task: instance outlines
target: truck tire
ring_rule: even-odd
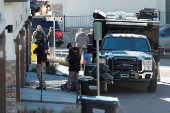
[[[151,80],[150,85],[151,86],[147,87],[147,91],[153,93],[156,91],[157,85],[157,75],[155,70],[154,74],[154,78]]]

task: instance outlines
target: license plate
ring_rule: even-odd
[[[92,113],[105,113],[105,110],[101,109],[93,108]]]
[[[121,78],[129,78],[129,74],[121,74]]]

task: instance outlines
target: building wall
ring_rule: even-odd
[[[13,33],[8,33],[8,30],[5,30],[6,38],[6,47],[5,45],[6,53],[6,98],[7,112],[16,112],[16,92],[21,90],[17,90],[16,87],[16,81],[23,83],[26,82],[21,80],[20,81],[20,76],[22,77],[24,76],[25,78],[26,71],[24,67],[21,71],[21,67],[21,62],[18,60],[16,60],[16,42],[14,42],[14,39],[16,39],[18,35],[20,39],[21,37],[21,36],[19,32],[23,29],[26,21],[27,21],[29,16],[31,12],[30,5],[30,1],[28,0],[28,2],[4,2],[4,17],[6,20],[6,25],[13,25]],[[20,69],[17,69],[17,71],[20,71],[23,72],[17,76],[19,77],[16,77],[16,66],[19,62],[19,67]],[[20,51],[23,47],[23,52],[25,53],[27,51],[25,50],[24,49],[25,44],[19,46]],[[25,61],[26,60],[24,55],[23,57],[24,61],[22,61],[23,65]],[[25,41],[25,36],[23,36],[23,40]],[[19,88],[22,86],[18,86],[17,88]],[[21,94],[19,93],[17,93],[17,94]],[[18,97],[17,100],[19,100]],[[22,66],[25,67],[24,65]],[[17,51],[19,51],[18,49]]]
[[[7,110],[5,111],[13,113],[16,112],[16,72],[15,70],[16,60],[9,60],[7,61],[6,62],[6,84],[7,82],[6,93],[7,93],[6,96],[6,106],[7,104],[6,108]]]
[[[4,16],[4,4],[3,0],[0,0],[0,12],[2,19]],[[1,19],[1,18],[0,17],[0,19]]]
[[[15,46],[14,48],[15,45],[13,40],[14,38],[14,33],[8,33],[7,29],[6,31],[5,29],[6,38],[7,36],[6,41],[6,51],[7,59],[5,60],[15,60],[16,59],[15,52]],[[13,21],[14,15],[12,2],[5,2],[4,5],[5,6],[4,9],[4,15],[6,19],[6,23],[7,25],[14,25]],[[15,29],[15,27],[13,26],[13,32]]]
[[[110,12],[123,11],[131,13],[135,13],[139,11],[141,9],[145,7],[148,8],[156,8],[157,6],[156,1],[158,0],[86,0],[82,1],[78,0],[53,0],[53,2],[62,3],[63,5],[63,14],[67,16],[75,16],[88,15],[92,15],[95,9],[96,10],[100,10],[104,12]]]
[[[166,12],[166,4],[165,6],[166,0],[157,0],[157,9],[162,12]]]
[[[104,13],[111,12],[123,11],[129,13],[136,13],[143,8],[157,8],[157,0],[86,0],[82,1],[78,0],[53,0],[51,4],[55,4],[55,8],[52,9],[55,10],[57,16],[61,16],[65,15],[66,16],[65,20],[65,24],[60,22],[60,26],[65,26],[65,30],[68,31],[72,30],[70,29],[73,28],[77,28],[81,27],[86,28],[92,28],[93,24],[93,17],[91,16],[95,10],[100,10],[104,12]],[[84,17],[66,17],[68,16],[86,16]],[[58,6],[56,5],[57,3],[58,5]],[[61,28],[62,30],[62,27]]]
[[[29,0],[28,2],[5,2],[5,4],[3,5],[5,5],[4,9],[5,17],[7,21],[6,25],[13,25],[13,33],[7,33],[7,30],[6,32],[6,36],[8,37],[6,41],[7,42],[6,46],[7,56],[7,60],[12,60],[16,59],[15,54],[15,45],[13,39],[17,39],[16,38],[19,32],[22,28],[25,23],[25,22],[28,18],[29,15],[31,11],[28,4],[29,4]]]
[[[4,4],[3,0],[0,0],[0,34],[3,32],[6,26],[6,20],[4,18]]]

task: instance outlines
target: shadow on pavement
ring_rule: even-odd
[[[160,66],[170,66],[170,59],[162,58],[160,60]]]
[[[122,87],[110,86],[108,87],[108,91],[106,95],[107,96],[109,96],[118,97],[118,98],[120,102],[120,106],[118,112],[119,113],[170,113],[170,85],[169,83],[165,83],[159,82],[157,86],[157,89],[155,93],[151,93],[147,92],[146,88],[142,87]]]

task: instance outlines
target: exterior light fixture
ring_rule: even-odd
[[[24,26],[26,30],[27,29],[29,28],[29,24],[27,23],[26,22]]]
[[[21,36],[25,36],[25,30],[23,30],[19,31],[19,32]]]
[[[17,38],[13,40],[15,41],[14,42],[18,44],[16,45],[21,45],[21,38]]]
[[[13,33],[13,25],[9,25],[5,27],[7,28],[5,29],[8,29],[8,33]]]
[[[33,20],[32,17],[33,16],[29,16],[28,18],[31,22]]]

